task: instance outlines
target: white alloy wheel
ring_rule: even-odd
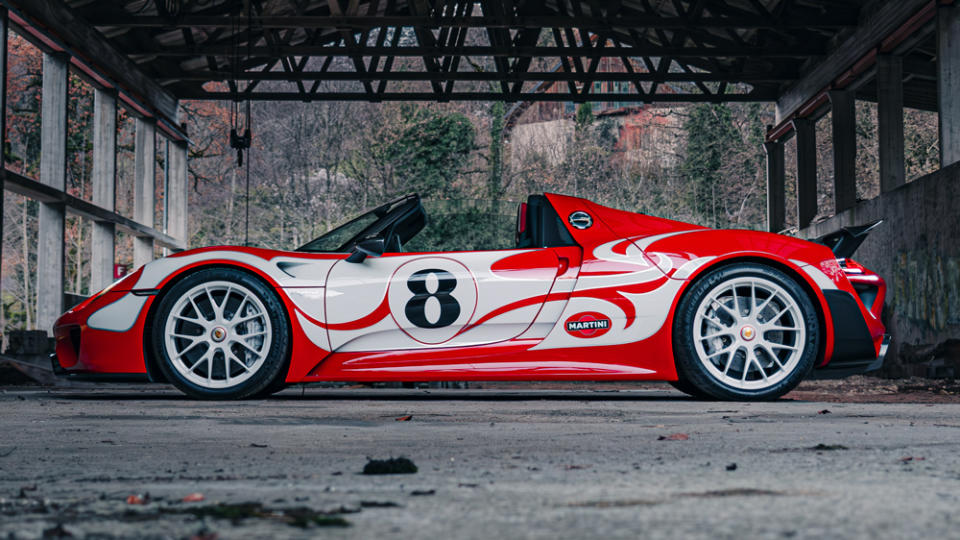
[[[696,353],[700,363],[718,383],[741,390],[762,390],[776,385],[792,374],[800,363],[807,340],[807,328],[800,305],[791,293],[770,279],[752,276],[737,276],[721,282],[708,291],[697,307],[693,323],[692,335]]]
[[[167,316],[164,328],[163,347],[170,364],[183,379],[203,389],[226,389],[240,385],[255,375],[263,367],[270,352],[273,333],[269,313],[260,298],[244,285],[229,281],[208,281],[196,285],[180,295]]]

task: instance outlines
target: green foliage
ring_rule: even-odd
[[[575,119],[576,130],[578,134],[583,133],[593,122],[594,118],[592,104],[589,102],[585,102],[578,107],[576,112]]]
[[[504,112],[504,107],[503,102],[498,101],[491,105],[490,113],[491,119],[489,152],[488,157],[489,170],[488,179],[488,192],[491,200],[498,198],[501,194],[501,183],[503,172],[503,162],[502,158],[503,148]]]
[[[739,133],[733,124],[731,110],[727,105],[701,104],[690,108],[690,115],[684,125],[687,142],[686,156],[680,167],[681,173],[691,185],[688,194],[691,207],[696,215],[708,223],[717,224],[718,217],[722,215],[722,207],[718,199],[717,188],[723,181],[721,170],[728,155],[735,153],[742,142]]]
[[[496,202],[457,208],[444,208],[444,201],[424,201],[429,218],[428,225],[403,248],[409,252],[438,251],[454,251],[508,249],[515,247],[515,215],[490,209]]]
[[[385,143],[380,152],[383,158],[390,164],[396,183],[404,187],[404,191],[416,191],[426,198],[448,195],[452,182],[456,179],[474,145],[475,133],[472,123],[461,113],[438,114],[425,107],[406,107],[404,113],[405,126],[398,137]]]

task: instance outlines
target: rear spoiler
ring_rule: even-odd
[[[836,258],[843,259],[851,257],[872,230],[881,224],[884,221],[881,219],[865,225],[853,227],[845,227],[839,230],[820,237],[812,241],[828,246],[832,250]]]

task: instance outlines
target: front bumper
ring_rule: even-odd
[[[53,329],[56,344],[53,362],[54,372],[64,372],[68,378],[98,380],[132,380],[131,374],[143,376],[147,374],[144,352],[143,329],[147,313],[147,307],[152,299],[148,298],[143,307],[112,317],[113,321],[119,321],[130,328],[123,330],[112,330],[108,328],[98,328],[90,325],[91,319],[104,310],[120,304],[130,292],[112,290],[97,295],[63,314],[56,322]],[[103,378],[92,376],[96,374],[104,374]]]
[[[49,355],[53,372],[56,376],[75,381],[98,382],[111,382],[144,383],[151,381],[146,373],[98,373],[82,371],[71,371],[63,368],[55,353]]]

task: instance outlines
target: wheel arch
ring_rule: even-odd
[[[809,277],[804,275],[800,269],[783,260],[761,254],[744,254],[714,260],[700,268],[689,278],[678,294],[674,307],[672,311],[674,315],[681,299],[693,285],[710,273],[725,267],[746,263],[753,263],[771,267],[782,272],[795,281],[805,292],[815,308],[819,325],[823,333],[824,339],[819,340],[817,355],[814,366],[820,366],[824,363],[828,342],[833,343],[832,325],[828,323],[826,310],[824,306],[825,300],[822,296],[817,294],[817,290]]]
[[[159,365],[150,342],[155,315],[159,305],[159,301],[173,286],[194,274],[201,271],[212,269],[227,269],[241,272],[260,282],[269,289],[275,292],[282,303],[286,306],[288,301],[285,295],[281,293],[278,286],[253,268],[246,265],[230,261],[204,262],[182,268],[167,278],[161,285],[149,306],[144,323],[143,341],[142,345],[145,364],[148,376],[153,382],[168,382]],[[291,345],[287,350],[283,368],[281,372],[285,379],[289,370],[293,346]],[[288,335],[293,336],[292,324],[288,309],[286,320]]]

